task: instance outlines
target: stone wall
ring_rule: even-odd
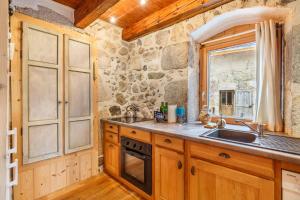
[[[285,24],[285,39],[286,43],[285,48],[285,68],[284,73],[285,77],[284,84],[284,106],[285,132],[293,136],[300,137],[300,78],[299,80],[300,72],[300,11],[300,0],[296,0],[298,1],[293,1],[286,6],[292,9],[292,13],[291,15]]]

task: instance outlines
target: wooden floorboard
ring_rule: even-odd
[[[144,200],[135,193],[129,190],[113,179],[107,175],[103,173],[96,178],[89,182],[84,186],[80,188],[60,196],[53,199],[54,200]]]

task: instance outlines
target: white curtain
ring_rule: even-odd
[[[278,57],[279,55],[277,47],[276,28],[276,24],[271,19],[270,21],[266,21],[256,24],[256,34],[257,56],[257,112],[255,117],[257,122],[267,124],[268,130],[273,131],[282,131],[283,127],[282,117],[281,113],[280,104],[280,65]]]

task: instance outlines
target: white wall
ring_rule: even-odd
[[[12,3],[10,3],[14,6],[25,8],[29,8],[34,10],[38,10],[38,6],[42,6],[50,9],[64,16],[70,20],[72,22],[74,22],[74,9],[67,6],[65,6],[62,4],[60,4],[51,0],[12,0]]]

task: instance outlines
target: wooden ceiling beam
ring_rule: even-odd
[[[94,21],[99,18],[99,16],[109,9],[111,7],[115,5],[120,0],[83,0],[75,11],[74,14],[75,22],[75,26],[79,28],[84,28]]]
[[[122,36],[124,40],[129,41],[133,40],[139,37],[150,33],[167,27],[172,25],[176,23],[187,19],[204,12],[210,10],[234,0],[178,0],[178,1],[148,16],[136,23],[130,26],[123,29]]]

